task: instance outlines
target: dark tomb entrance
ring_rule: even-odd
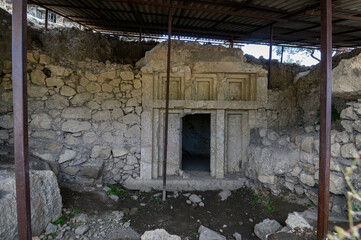
[[[210,124],[211,114],[195,114],[183,117],[182,126],[182,169],[188,171],[203,171],[210,172]]]

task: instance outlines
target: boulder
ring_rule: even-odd
[[[166,230],[162,229],[156,229],[151,231],[147,231],[141,236],[141,240],[181,240],[181,238],[179,236],[175,235],[170,235]]]
[[[267,235],[272,234],[280,230],[283,227],[275,220],[265,219],[265,220],[255,225],[254,230],[255,235],[262,240],[266,240],[267,239]]]
[[[45,230],[49,223],[57,220],[61,215],[62,205],[62,201],[56,177],[52,171],[41,171],[31,170],[29,175],[30,179],[31,206],[32,230],[34,236],[38,236]],[[0,173],[0,213],[1,211],[0,220],[0,239],[17,239],[17,226],[16,195],[15,180],[14,173],[3,169]]]
[[[208,228],[201,225],[198,230],[199,236],[199,240],[226,240],[226,237],[225,237],[218,233]]]
[[[297,227],[301,229],[301,230],[306,229],[310,229],[312,230],[313,228],[301,215],[296,212],[288,214],[288,217],[285,222],[286,222],[287,227],[292,230],[293,230]]]

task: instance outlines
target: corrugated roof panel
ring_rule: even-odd
[[[176,28],[182,29],[181,33],[187,36],[195,36],[208,38],[229,39],[232,32],[236,35],[242,32],[253,33],[252,37],[242,38],[247,41],[269,35],[269,25],[274,23],[275,41],[288,41],[300,44],[306,44],[315,43],[314,37],[319,35],[320,27],[319,28],[320,16],[305,15],[305,10],[314,10],[314,14],[319,12],[319,0],[254,0],[250,3],[245,0],[230,1],[196,0],[172,1],[176,5],[185,6],[184,9],[174,7],[173,14],[175,15],[173,23]],[[135,2],[111,2],[100,0],[79,1],[73,0],[32,0],[37,3],[42,4],[51,9],[67,16],[71,16],[83,22],[91,22],[98,24],[99,28],[117,31],[138,31],[144,23],[142,34],[161,33],[166,33],[168,18],[168,7],[162,6],[146,5],[150,3],[165,4],[169,1],[159,0],[129,0]],[[336,34],[334,38],[336,46],[355,44],[361,42],[355,38],[361,37],[361,32],[351,32],[361,28],[361,21],[338,19],[333,28]],[[342,9],[334,12],[339,15],[354,16],[361,16],[355,13],[349,12],[343,10],[361,11],[361,0],[344,0],[334,2],[334,8]],[[227,11],[240,14],[240,16],[228,15],[218,11]],[[348,33],[341,33],[344,31],[352,31]],[[287,23],[282,20],[290,19]]]

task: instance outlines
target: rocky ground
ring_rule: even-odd
[[[279,198],[272,195],[264,196],[255,194],[252,190],[245,188],[234,191],[180,192],[168,192],[167,202],[162,202],[161,192],[153,191],[146,192],[136,191],[130,191],[117,186],[99,186],[80,193],[63,188],[62,193],[64,206],[62,218],[48,226],[44,234],[40,235],[37,239],[126,239],[140,239],[143,232],[158,229],[164,229],[168,232],[157,231],[145,233],[142,239],[160,239],[165,236],[165,239],[210,239],[237,239],[264,239],[265,235],[281,230],[282,234],[275,235],[268,239],[309,239],[315,239],[315,234],[311,226],[296,214],[289,214],[295,211],[302,212],[308,208],[315,209],[308,200],[299,200],[296,195],[283,193]],[[167,233],[177,235],[173,238]],[[288,235],[289,231],[297,234]]]

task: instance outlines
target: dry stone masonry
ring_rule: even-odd
[[[80,62],[64,60],[57,63],[54,58],[38,52],[30,52],[28,56],[29,135],[30,149],[32,153],[50,164],[55,172],[60,173],[61,180],[87,184],[92,184],[96,182],[118,183],[127,178],[139,176],[140,144],[140,116],[142,111],[141,100],[141,82],[139,74],[128,65],[120,65],[89,60]],[[5,61],[3,75],[0,79],[0,144],[13,145],[12,89],[11,78],[11,62]]]

